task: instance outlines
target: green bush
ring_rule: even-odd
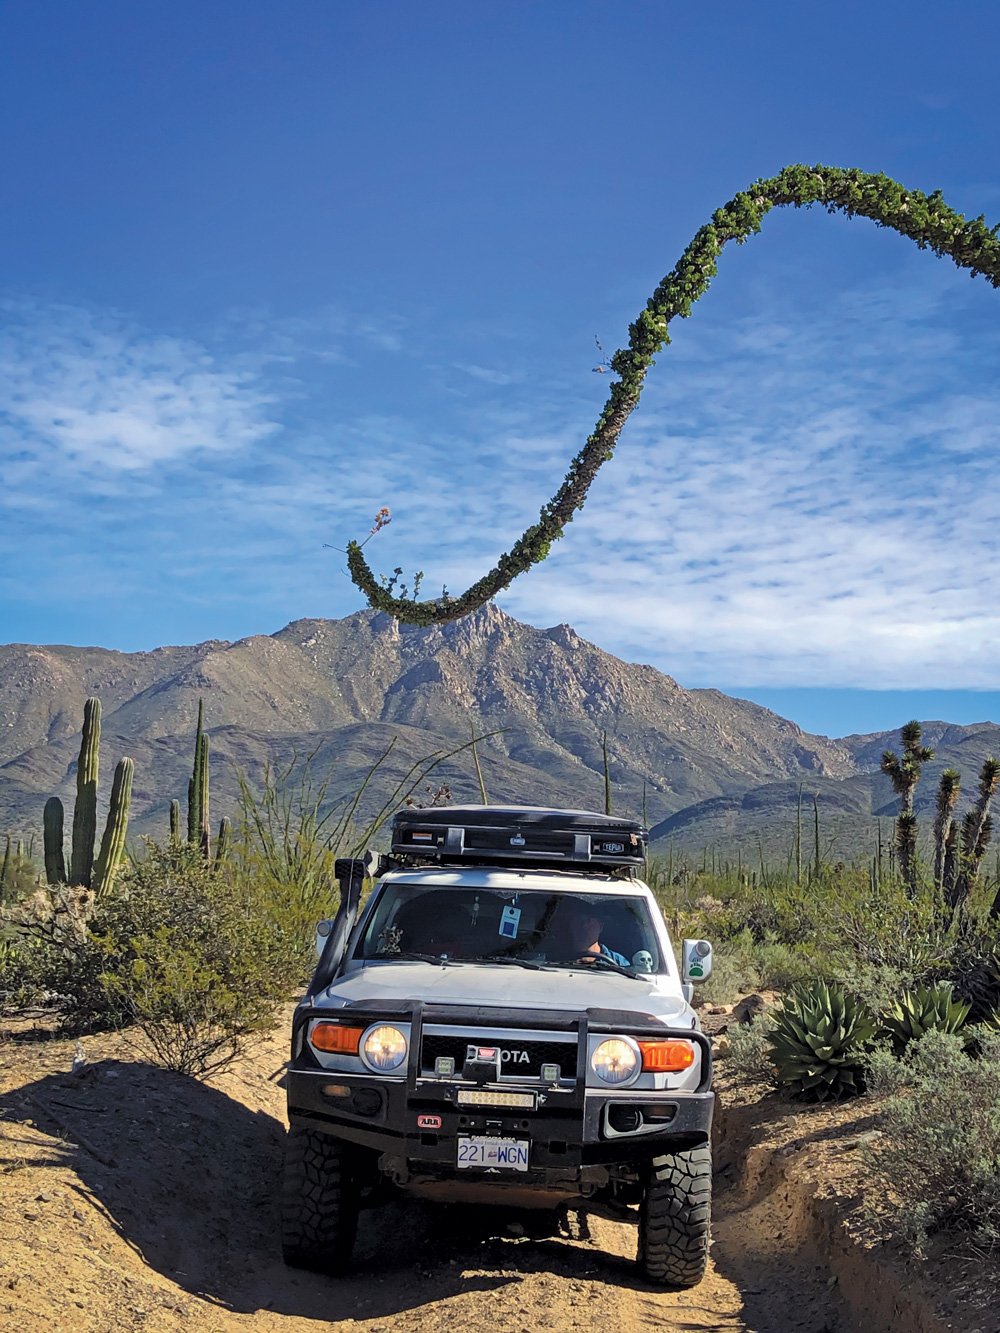
[[[773,1015],[765,1011],[749,1023],[742,1023],[730,1026],[726,1034],[729,1044],[729,1050],[726,1059],[728,1067],[745,1079],[774,1081],[776,1073],[770,1038],[773,1027]]]
[[[816,976],[823,968],[825,960],[821,955],[813,954],[801,946],[795,947],[777,940],[766,940],[755,946],[752,955],[757,969],[760,989],[785,991]]]
[[[975,1059],[966,1049],[964,1034],[933,1031],[910,1043],[900,1059],[886,1051],[874,1052],[869,1060],[869,1090],[885,1097],[880,1116],[880,1134],[862,1147],[865,1164],[896,1203],[894,1221],[901,1234],[920,1251],[932,1233],[942,1231],[971,1232],[977,1244],[990,1249],[1000,1244],[1000,1033],[984,1033],[979,1041],[980,1057]]]
[[[712,973],[704,982],[699,983],[696,989],[697,996],[708,1003],[729,1004],[759,987],[759,974],[750,954],[750,947],[732,947],[735,942],[731,941],[727,945],[714,949]]]
[[[40,874],[31,857],[17,847],[11,847],[9,839],[5,839],[5,845],[0,851],[0,908],[9,907],[20,902],[36,890],[39,884]]]
[[[164,848],[149,844],[146,857],[120,874],[114,893],[99,903],[82,942],[64,951],[54,982],[66,1027],[75,1030],[136,1025],[161,1063],[180,1072],[202,1076],[219,1071],[239,1054],[248,1038],[270,1027],[276,1004],[289,996],[302,978],[301,941],[292,935],[262,888],[206,863],[196,848],[175,844]]]
[[[46,971],[43,948],[36,941],[5,930],[0,925],[0,1014],[11,1014],[39,1004],[44,1000],[44,984]]]

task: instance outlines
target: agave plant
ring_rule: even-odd
[[[784,999],[774,1018],[773,1028],[768,1039],[779,1082],[795,1096],[818,1101],[855,1095],[863,1090],[864,1056],[875,1030],[875,1020],[863,1004],[839,983],[814,979],[797,984]]]
[[[954,998],[952,984],[946,981],[905,991],[882,1017],[882,1034],[892,1040],[894,1052],[900,1055],[909,1042],[932,1030],[956,1032],[966,1024],[971,1008],[971,1004]]]

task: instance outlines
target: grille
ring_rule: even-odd
[[[520,1040],[515,1038],[494,1038],[486,1029],[475,1037],[465,1036],[425,1035],[422,1044],[422,1067],[425,1073],[433,1074],[436,1059],[440,1057],[452,1057],[455,1061],[456,1074],[461,1074],[468,1046],[473,1044],[498,1046],[501,1052],[501,1078],[540,1078],[542,1065],[548,1063],[559,1065],[561,1078],[574,1078],[576,1074],[577,1047],[575,1041]],[[527,1060],[516,1058],[522,1052],[527,1056]],[[505,1059],[503,1052],[509,1053]]]

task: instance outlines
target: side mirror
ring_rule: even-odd
[[[685,998],[690,1002],[693,992],[693,984],[705,980],[712,973],[712,945],[708,940],[684,939],[682,946],[682,987]]]
[[[321,956],[328,937],[333,927],[333,920],[325,919],[317,923],[315,931],[315,948],[317,961]]]

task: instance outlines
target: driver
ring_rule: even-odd
[[[631,967],[630,960],[601,942],[600,937],[604,922],[595,905],[579,899],[564,899],[559,902],[553,921],[553,943],[557,951],[566,957],[583,962],[593,961],[594,956],[602,956],[622,967]]]

